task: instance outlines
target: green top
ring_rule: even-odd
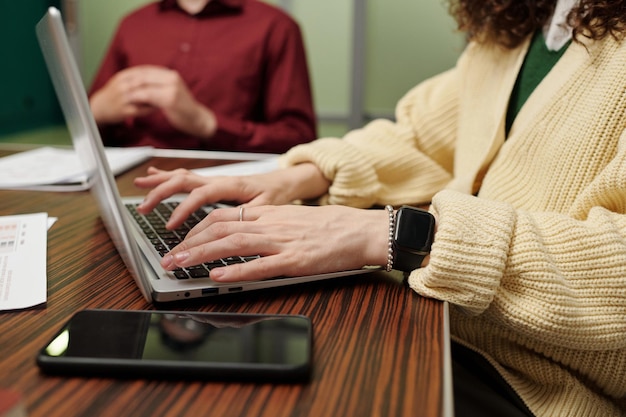
[[[506,120],[506,135],[508,136],[512,123],[523,105],[535,88],[548,73],[564,53],[571,41],[566,44],[559,51],[549,51],[545,44],[545,39],[541,30],[538,30],[534,35],[528,51],[513,89],[508,106]]]

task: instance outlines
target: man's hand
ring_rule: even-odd
[[[127,119],[147,115],[156,110],[155,108],[146,103],[132,101],[131,94],[142,86],[142,72],[138,66],[120,71],[111,78],[104,87],[95,92],[89,99],[92,112],[97,123],[101,125],[121,123]]]
[[[153,66],[137,66],[120,71],[101,89],[92,95],[90,102],[96,121],[100,124],[118,123],[130,118],[146,115],[156,110],[161,110],[172,126],[185,133],[204,138],[212,137],[216,129],[216,119],[213,113],[195,99],[187,87],[184,81],[176,71],[161,67]]]

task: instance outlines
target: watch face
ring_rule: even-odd
[[[434,233],[435,221],[434,216],[426,211],[409,207],[401,207],[396,214],[395,242],[399,249],[407,251],[428,253],[430,250]]]

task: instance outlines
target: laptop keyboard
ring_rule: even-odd
[[[174,230],[170,230],[166,229],[165,225],[171,214],[178,204],[177,202],[162,202],[150,213],[146,215],[138,213],[136,209],[137,204],[125,204],[128,210],[140,228],[159,254],[162,257],[183,240],[189,231],[205,217],[207,213],[203,210],[198,210],[191,215],[182,226]],[[243,263],[257,258],[260,256],[254,256],[244,257],[236,256],[218,259],[188,268],[180,268],[173,271],[174,276],[178,279],[203,278],[208,278],[210,269],[236,263]]]

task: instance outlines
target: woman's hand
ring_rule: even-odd
[[[309,199],[321,196],[327,191],[330,183],[324,178],[318,168],[314,164],[306,163],[285,169],[257,175],[234,177],[204,177],[183,169],[171,171],[164,171],[152,167],[148,169],[148,176],[135,178],[135,185],[142,188],[152,188],[138,208],[140,212],[145,214],[154,209],[158,203],[167,198],[180,193],[189,193],[188,197],[174,210],[167,225],[168,229],[173,229],[181,225],[188,216],[203,205],[219,202],[234,202],[250,206],[287,204],[299,199]]]
[[[356,209],[343,206],[328,206],[316,207],[291,205],[279,206],[246,206],[243,210],[243,221],[239,221],[240,208],[227,208],[214,210],[190,232],[187,238],[162,259],[162,265],[167,271],[180,267],[188,267],[223,257],[262,255],[258,260],[212,269],[210,277],[217,282],[260,280],[273,277],[307,275],[354,269],[369,265],[386,265],[388,238],[388,214],[383,210],[370,210]]]

